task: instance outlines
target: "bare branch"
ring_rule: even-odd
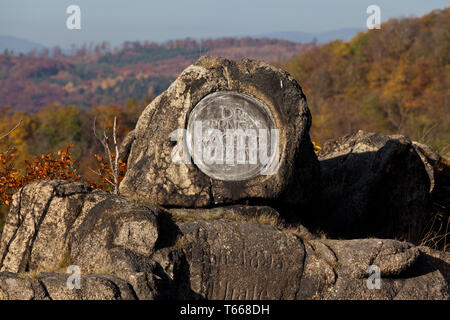
[[[20,121],[7,133],[1,136],[0,135],[0,140],[6,137],[10,134],[16,129],[19,127],[23,120],[24,119],[20,119]]]
[[[105,177],[100,173],[102,172],[96,171],[92,170],[94,169],[89,168],[90,171],[95,174],[105,179],[109,184],[113,185],[113,182],[106,177]]]
[[[106,133],[106,130],[103,131],[103,137],[101,138],[97,135],[96,128],[96,118],[94,118],[94,123],[93,128],[94,132],[94,136],[99,140],[103,147],[106,159],[108,158],[109,165],[109,169],[111,172],[114,181],[112,181],[103,175],[99,172],[93,172],[105,179],[110,185],[114,187],[114,193],[117,194],[119,193],[119,164],[118,166],[119,152],[117,142],[117,137],[116,133],[117,127],[117,117],[114,117],[114,121],[112,133],[113,137],[113,145],[115,153],[114,156],[111,151],[109,144],[109,139]]]
[[[118,194],[118,183],[119,185],[118,178],[118,165],[119,153],[116,136],[116,129],[117,117],[114,117],[113,134],[113,141],[115,149],[114,169],[114,175],[115,189],[115,193]]]
[[[102,140],[97,136],[96,129],[96,116],[94,117],[93,128],[93,132],[95,137],[100,141]]]

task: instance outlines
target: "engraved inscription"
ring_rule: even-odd
[[[247,94],[226,91],[211,94],[202,99],[191,112],[187,127],[187,136],[189,153],[200,170],[214,179],[233,181],[245,180],[260,175],[274,174],[278,164],[278,131],[269,110],[262,102]]]

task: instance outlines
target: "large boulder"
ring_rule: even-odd
[[[159,232],[157,220],[161,210],[156,208],[135,203],[102,191],[94,191],[81,184],[55,180],[46,182],[35,182],[26,186],[14,195],[12,205],[3,232],[0,244],[0,271],[21,272],[32,270],[36,272],[54,270],[66,260],[79,266],[83,271],[92,273],[110,269],[118,271],[131,270],[136,268],[135,256],[149,256],[153,253]]]
[[[180,224],[180,228],[184,235],[179,241],[179,245],[186,254],[186,258],[189,264],[191,286],[193,291],[208,299],[239,299],[250,300],[273,299],[295,299],[300,286],[303,272],[303,262],[305,258],[305,252],[303,244],[294,234],[281,232],[273,227],[241,222],[203,221]]]
[[[153,273],[154,268],[149,258],[155,250],[159,236],[161,212],[158,208],[132,202],[124,198],[101,191],[94,191],[81,184],[55,180],[56,181],[35,182],[26,186],[13,196],[13,202],[5,225],[0,243],[0,272],[12,272],[16,273],[31,272],[38,274],[44,272],[65,272],[70,265],[78,266],[82,273],[102,274],[119,276],[135,286],[138,298],[152,299],[158,294]]]
[[[355,134],[325,143],[319,155],[323,188],[323,212],[322,219],[316,221],[316,225],[331,237],[348,238],[361,238],[371,236],[385,238],[393,238],[406,240],[419,244],[431,216],[430,203],[430,179],[425,166],[411,141],[407,138],[399,135],[387,136],[361,131]]]
[[[271,202],[298,208],[296,215],[309,206],[318,193],[319,181],[319,166],[309,135],[311,116],[303,93],[298,83],[286,72],[263,62],[245,59],[236,62],[220,58],[202,57],[194,64],[185,69],[166,91],[152,101],[142,113],[135,128],[127,138],[122,149],[123,153],[128,156],[128,170],[120,188],[121,194],[160,205],[190,208],[247,201],[254,204]],[[223,157],[213,158],[215,162],[211,167],[203,157],[195,157],[196,121],[202,124],[201,128],[219,130],[219,140],[227,129],[247,129],[251,130],[268,129],[278,129],[278,135],[272,134],[265,139],[273,156],[264,166],[258,152],[256,164],[250,164],[249,149],[245,149],[245,163],[238,163],[238,148],[232,158],[233,164],[228,165],[225,156],[229,150],[223,137],[224,152]],[[261,135],[257,144],[251,144],[250,136],[245,148],[261,146]],[[186,129],[189,134],[174,133],[179,129]],[[268,142],[277,141],[276,148]],[[219,163],[219,158],[223,160],[223,164]]]
[[[72,266],[77,266],[82,274],[94,274],[112,278],[108,280],[98,278],[85,278],[89,286],[112,286],[117,297],[119,292],[115,288],[119,285],[115,279],[122,279],[133,291],[136,299],[151,299],[166,297],[165,292],[170,292],[173,297],[193,298],[183,281],[188,279],[179,279],[177,274],[184,271],[183,266],[173,268],[171,278],[160,266],[155,264],[152,258],[157,249],[172,245],[177,234],[178,227],[166,219],[166,215],[159,208],[127,200],[123,197],[92,189],[79,183],[70,183],[66,181],[55,180],[30,183],[18,191],[13,197],[12,205],[0,241],[0,273],[29,274],[47,274],[41,282],[41,286],[53,286],[57,295],[66,299],[83,298],[96,299],[95,295],[79,292],[75,296],[65,289],[65,281],[55,273],[64,273]],[[37,284],[30,280],[18,283],[27,287]],[[170,255],[176,256],[176,250]],[[101,294],[110,295],[110,291]],[[10,296],[8,292],[4,297]]]

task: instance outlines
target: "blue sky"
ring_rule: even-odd
[[[59,45],[68,48],[72,43],[97,42],[104,40],[116,45],[126,40],[146,40],[158,42],[173,39],[189,37],[196,38],[214,38],[224,36],[243,36],[285,31],[320,32],[345,28],[365,28],[367,19],[366,8],[372,4],[380,5],[382,22],[393,17],[420,16],[432,10],[449,6],[448,0],[318,0],[301,1],[288,0],[165,0],[37,0],[0,0],[0,34],[18,37],[37,42],[47,46]],[[80,5],[81,11],[81,30],[68,30],[65,23],[68,16],[65,9],[72,4]]]

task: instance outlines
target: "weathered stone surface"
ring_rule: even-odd
[[[134,300],[136,297],[131,286],[119,278],[107,275],[80,275],[80,289],[69,289],[67,286],[68,274],[49,273],[42,274],[36,279],[25,275],[20,277],[17,273],[0,272],[0,300]]]
[[[434,190],[436,178],[436,167],[441,159],[440,155],[435,152],[428,146],[419,142],[413,141],[412,144],[425,166],[428,175],[430,180],[430,193]]]
[[[419,250],[427,259],[430,266],[431,264],[434,268],[439,270],[446,280],[448,285],[450,282],[450,253],[431,249],[431,248],[424,246],[419,246]]]
[[[257,222],[261,222],[261,220],[267,220],[268,223],[275,224],[283,224],[284,222],[279,212],[268,206],[231,205],[229,206],[225,206],[210,208],[200,208],[196,209],[182,208],[175,208],[167,209],[175,218],[179,218],[181,220],[217,219],[232,220],[252,220]]]
[[[158,228],[157,217],[159,213],[158,209],[134,203],[118,197],[110,197],[94,206],[76,230],[71,231],[69,242],[71,250],[71,256],[73,263],[78,265],[86,272],[98,272],[106,269],[118,274],[123,272],[144,271],[150,271],[150,266],[144,267],[148,264],[144,258],[149,258],[153,252],[158,236]]]
[[[34,182],[26,186],[13,196],[13,203],[2,236],[0,246],[0,271],[21,272],[32,270],[38,272],[58,269],[62,261],[66,260],[79,266],[85,272],[97,272],[101,270],[113,270],[120,271],[136,269],[136,264],[140,263],[138,257],[149,257],[153,252],[158,236],[158,225],[157,220],[160,209],[131,202],[119,197],[100,191],[93,191],[81,184],[62,181]]]
[[[119,155],[121,160],[126,163],[129,156],[129,153],[131,149],[131,146],[135,138],[135,131],[133,130],[131,130],[126,136],[119,146]]]
[[[81,275],[80,282],[80,289],[71,289],[67,287],[68,274],[46,273],[41,275],[39,281],[44,286],[49,297],[53,300],[132,300],[136,299],[135,293],[130,285],[122,279],[109,275]]]
[[[405,239],[417,244],[431,215],[429,198],[430,182],[425,167],[410,140],[403,136],[385,136],[368,132],[360,131],[358,133],[333,141],[327,142],[319,154],[322,175],[324,214],[321,221],[315,221],[317,225],[331,237],[352,238],[362,238],[370,236],[385,238]]]
[[[448,231],[446,227],[450,218],[450,159],[441,156],[435,152],[428,146],[417,142],[413,142],[414,147],[424,164],[430,180],[430,190],[432,205],[433,216],[431,220],[432,224],[430,230],[427,230],[427,234],[435,238],[441,238],[439,244],[442,248],[444,244],[445,235]]]
[[[47,300],[49,299],[48,295],[45,290],[41,283],[37,280],[27,277],[19,277],[17,273],[2,272],[0,275],[0,300]]]
[[[190,281],[192,290],[207,299],[396,299],[449,299],[449,281],[438,267],[439,263],[449,265],[445,261],[450,255],[442,253],[445,257],[431,259],[429,255],[410,244],[392,240],[371,239],[351,240],[314,240],[304,241],[291,233],[271,227],[245,222],[227,222],[219,221],[198,221],[181,223],[180,228],[184,235],[178,242],[178,246],[185,253],[190,272]],[[381,269],[382,284],[380,290],[367,288],[368,267],[374,263]],[[417,288],[413,289],[416,281]]]
[[[184,235],[181,239],[181,246],[186,253],[186,258],[189,264],[191,286],[193,291],[208,299],[295,299],[300,284],[305,256],[304,247],[295,235],[278,231],[273,227],[241,222],[225,222],[217,221],[209,222],[200,221],[181,224],[180,228]]]
[[[69,264],[78,266],[83,274],[87,273],[102,274],[102,278],[86,278],[86,290],[95,290],[96,286],[113,288],[108,291],[103,290],[97,298],[94,292],[88,292],[66,291],[63,281],[64,275],[55,275],[40,283],[55,289],[54,296],[66,299],[103,298],[101,297],[117,298],[118,291],[124,283],[135,289],[133,294],[139,299],[156,299],[171,294],[186,298],[191,297],[189,289],[177,275],[170,280],[164,270],[151,259],[156,249],[171,245],[177,234],[176,226],[165,221],[162,212],[158,208],[129,201],[122,197],[99,191],[94,191],[78,183],[69,183],[65,181],[45,181],[28,184],[13,196],[13,201],[0,242],[0,272],[12,272],[16,273],[31,272],[37,274],[56,271],[65,273]],[[110,275],[122,279],[123,283],[119,283],[115,280],[108,281]],[[177,268],[184,270],[182,266],[175,266],[175,275],[182,273]],[[171,251],[170,256],[176,255]],[[27,297],[32,298],[31,292]]]
[[[446,300],[450,299],[449,282],[437,267],[437,263],[431,260],[429,255],[424,253],[413,245],[393,240],[369,239],[362,239],[358,240],[322,240],[337,257],[337,261],[334,265],[337,279],[333,287],[329,288],[324,295],[319,295],[320,299],[415,299],[419,300],[432,299],[442,299]],[[381,282],[380,289],[369,289],[367,285],[368,268],[371,264],[379,267],[381,272]],[[446,257],[450,256],[447,252]]]
[[[202,57],[193,65],[184,70],[177,80],[172,83],[168,90],[156,98],[142,113],[134,130],[126,145],[131,149],[128,158],[128,170],[120,188],[122,194],[163,206],[200,207],[250,200],[254,203],[276,200],[284,205],[297,205],[295,215],[299,215],[307,207],[318,193],[319,179],[319,166],[309,136],[311,117],[304,94],[296,81],[285,72],[260,61],[253,61],[246,59],[236,62],[220,58]],[[259,101],[266,107],[275,126],[279,131],[279,167],[274,175],[258,175],[244,180],[230,181],[215,179],[202,172],[195,164],[176,163],[172,162],[172,152],[175,145],[183,145],[183,135],[178,135],[178,142],[170,141],[173,130],[186,128],[192,111],[201,100],[210,94],[233,92],[247,95]]]
[[[29,184],[14,195],[11,209],[3,231],[0,247],[0,271],[22,272],[29,268],[37,259],[39,264],[47,268],[55,267],[61,258],[64,251],[64,238],[72,224],[80,213],[79,200],[88,192],[87,188],[80,184],[69,184],[64,181],[51,181],[42,183],[37,182]],[[34,247],[38,248],[36,257],[30,249]],[[54,216],[46,214],[50,211],[55,212]],[[59,253],[56,257],[53,252]],[[67,190],[68,185],[70,190]]]
[[[276,211],[267,207],[233,206],[222,208],[198,209],[198,219],[174,222],[166,212],[157,208],[129,201],[121,197],[89,189],[80,184],[61,181],[34,182],[16,193],[1,241],[0,299],[251,299],[449,299],[449,272],[450,254],[393,240],[370,239],[348,240],[311,239],[311,233],[306,238],[278,225]],[[67,288],[66,264],[79,265],[81,273],[81,289]],[[367,288],[368,269],[369,265],[378,265],[381,273],[381,289]],[[257,215],[275,217],[274,226],[257,223]],[[195,209],[176,209],[178,215],[194,215]],[[61,266],[61,256],[65,264]],[[229,218],[236,215],[241,218]]]

